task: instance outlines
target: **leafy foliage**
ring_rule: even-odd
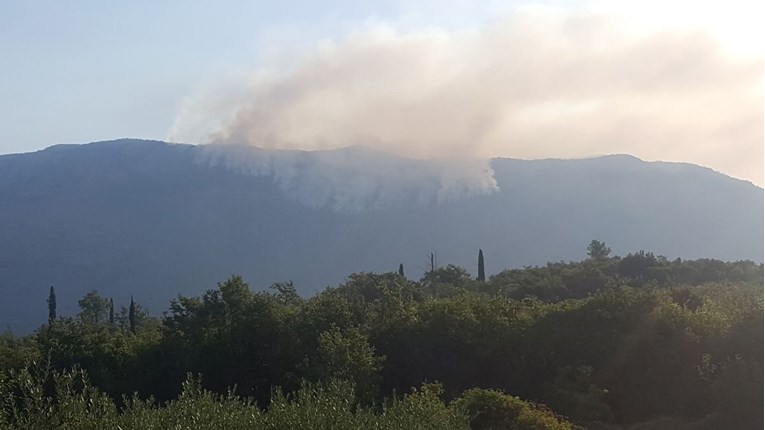
[[[539,429],[562,430],[568,430],[572,428],[570,424],[558,418],[546,408],[523,401],[517,397],[510,396],[496,390],[470,389],[454,402],[456,409],[465,413],[469,417],[470,429],[475,430],[534,430]]]
[[[601,261],[606,259],[611,252],[611,250],[603,241],[593,240],[588,246],[587,251],[587,255],[592,259]]]
[[[17,338],[9,333],[0,336],[0,369],[3,375],[5,428],[47,428],[71,419],[81,428],[312,428],[571,428],[572,423],[594,428],[720,427],[733,422],[736,428],[762,428],[763,338],[762,266],[747,262],[724,263],[715,260],[673,261],[642,251],[631,255],[504,271],[484,283],[472,279],[463,268],[449,265],[433,270],[416,282],[395,273],[358,273],[310,298],[300,298],[291,282],[281,283],[266,292],[253,292],[241,277],[234,276],[198,297],[177,297],[160,321],[142,312],[134,334],[119,314],[112,325],[92,309],[104,301],[94,292],[83,298],[80,318],[60,317],[40,328],[34,337]],[[51,368],[25,367],[26,362],[48,360]]]
[[[249,400],[239,398],[231,390],[222,396],[203,389],[200,379],[188,376],[177,399],[159,405],[152,399],[144,400],[134,397],[124,399],[125,406],[120,411],[111,399],[91,384],[85,371],[78,369],[60,372],[41,367],[33,367],[10,373],[0,380],[0,429],[103,429],[108,428],[145,430],[184,429],[207,430],[228,429],[289,430],[294,429],[359,430],[374,429],[397,430],[421,429],[446,430],[468,430],[466,419],[442,401],[437,387],[426,386],[400,399],[392,399],[379,412],[366,408],[353,408],[353,385],[335,382],[324,385],[304,384],[295,394],[287,395],[276,388],[266,410],[262,410]]]

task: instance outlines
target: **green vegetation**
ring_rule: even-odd
[[[146,430],[187,429],[199,430],[258,429],[281,430],[303,429],[352,430],[380,429],[391,430],[427,429],[438,430],[467,430],[466,420],[452,408],[448,408],[439,398],[439,386],[428,386],[382,405],[377,410],[355,405],[353,387],[347,383],[334,381],[321,385],[305,384],[290,396],[277,389],[273,392],[267,408],[263,410],[253,403],[236,396],[232,391],[220,396],[203,388],[200,380],[189,377],[183,384],[178,398],[158,406],[153,399],[144,400],[136,396],[123,398],[121,408],[91,384],[86,373],[79,369],[60,372],[36,368],[31,370],[11,371],[0,383],[0,395],[3,399],[0,429],[22,428],[29,430],[70,429],[134,429]]]
[[[54,289],[51,285],[49,293],[49,297],[47,301],[48,305],[49,314],[48,321],[50,323],[56,319],[56,298]]]
[[[162,319],[150,318],[137,302],[115,314],[112,302],[92,291],[80,300],[81,313],[75,318],[58,316],[29,337],[0,336],[0,429],[96,428],[413,429],[563,429],[580,427],[605,429],[672,428],[763,428],[763,266],[748,262],[728,263],[714,260],[672,261],[644,252],[613,258],[603,242],[592,241],[586,261],[507,270],[480,282],[456,265],[436,268],[414,282],[399,273],[353,273],[345,283],[306,299],[299,296],[291,282],[275,284],[269,292],[254,292],[236,275],[198,297],[177,297]]]
[[[477,280],[481,282],[485,282],[485,275],[484,258],[483,254],[482,249],[479,249],[478,262],[478,273]]]

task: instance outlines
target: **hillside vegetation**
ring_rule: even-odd
[[[343,282],[351,272],[386,272],[403,263],[410,279],[419,279],[430,267],[428,257],[432,251],[438,264],[452,263],[466,268],[474,277],[477,248],[486,252],[486,277],[508,268],[544,265],[547,261],[580,260],[591,238],[605,239],[619,256],[642,249],[673,257],[763,261],[763,188],[690,164],[641,161],[635,157],[617,155],[575,160],[544,160],[492,159],[491,166],[499,190],[489,195],[473,195],[462,200],[434,202],[436,184],[458,185],[450,176],[405,177],[404,172],[430,171],[426,162],[352,148],[301,153],[300,161],[282,175],[249,174],[246,161],[277,160],[287,156],[283,151],[249,149],[232,157],[246,164],[237,168],[213,162],[205,147],[125,139],[81,145],[60,145],[29,154],[0,155],[0,295],[14,298],[0,301],[0,327],[28,335],[45,322],[45,311],[35,312],[52,284],[60,296],[59,313],[72,315],[78,312],[77,300],[95,287],[102,295],[125,305],[132,295],[158,316],[176,295],[198,296],[233,273],[240,274],[256,291],[290,279],[299,293],[306,297]],[[306,205],[301,196],[329,196],[336,192],[393,200],[397,203],[353,213]],[[312,188],[303,194],[281,182],[284,175]],[[410,201],[422,193],[424,202]]]
[[[666,429],[763,428],[763,264],[712,260],[672,261],[645,251],[613,258],[604,243],[592,241],[588,260],[503,271],[481,282],[457,266],[438,267],[414,281],[399,273],[355,273],[344,283],[304,299],[289,282],[274,284],[269,292],[253,292],[240,276],[233,276],[200,296],[176,298],[160,319],[146,315],[139,303],[121,310],[94,291],[82,298],[78,316],[57,316],[51,305],[51,319],[31,336],[19,337],[6,333],[0,341],[0,429],[71,428],[176,429],[564,429],[581,427],[597,429]]]

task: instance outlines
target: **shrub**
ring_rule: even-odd
[[[506,394],[500,391],[475,388],[468,390],[451,404],[457,412],[467,415],[471,430],[567,430],[572,428],[571,424],[557,416],[548,409]]]

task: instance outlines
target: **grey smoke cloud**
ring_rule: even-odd
[[[439,204],[460,200],[476,195],[488,194],[498,190],[491,168],[485,160],[415,160],[370,150],[359,146],[327,151],[273,150],[261,149],[245,145],[207,145],[197,161],[214,166],[221,166],[246,174],[269,177],[290,197],[310,207],[331,209],[339,212],[350,213],[400,207]]]
[[[562,13],[530,8],[481,28],[452,31],[429,29],[403,32],[386,25],[371,25],[340,40],[323,41],[286,65],[268,64],[243,81],[207,90],[187,99],[170,133],[170,140],[230,144],[245,144],[267,149],[320,150],[359,145],[406,157],[447,160],[470,185],[464,190],[475,190],[474,184],[485,184],[484,193],[496,189],[486,163],[474,161],[500,155],[524,158],[581,157],[611,153],[629,153],[645,159],[694,162],[762,184],[763,134],[763,60],[729,56],[718,42],[704,31],[671,31],[643,34],[620,31],[619,23],[608,16],[576,12]],[[285,187],[292,188],[291,164],[275,161],[270,167]],[[331,179],[335,192],[341,190],[340,181]],[[381,182],[385,172],[376,171]]]

